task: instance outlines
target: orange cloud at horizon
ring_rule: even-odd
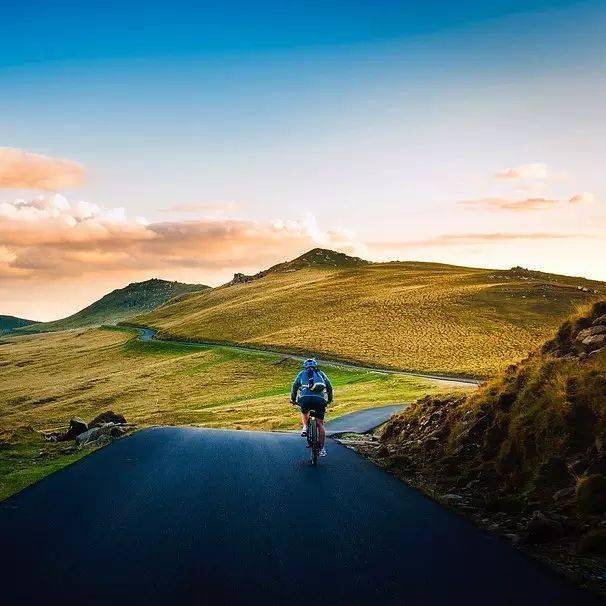
[[[247,267],[280,261],[288,256],[319,245],[337,248],[354,253],[360,252],[361,246],[350,233],[343,230],[321,230],[312,215],[301,221],[258,222],[241,219],[202,218],[194,220],[177,220],[149,223],[143,218],[129,218],[123,208],[105,209],[82,202],[71,202],[58,194],[48,197],[40,197],[27,202],[21,200],[0,203],[0,274],[4,279],[25,280],[53,279],[113,272],[117,274],[128,272],[171,270],[177,268],[193,268],[215,270],[231,267]]]
[[[471,200],[463,200],[458,204],[467,207],[482,208],[490,210],[525,211],[542,210],[549,209],[559,204],[557,200],[543,197],[520,199],[522,200],[512,200],[504,198],[490,197]]]
[[[55,191],[78,186],[84,182],[85,176],[85,169],[84,165],[73,160],[57,158],[25,151],[17,148],[7,147],[0,147],[0,188],[11,189],[33,189]]]

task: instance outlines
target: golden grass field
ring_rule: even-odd
[[[582,279],[531,272],[486,270],[427,263],[400,262],[344,267],[309,267],[295,270],[287,264],[251,282],[218,288],[199,294],[193,294],[134,319],[135,323],[157,328],[162,336],[184,339],[239,343],[303,353],[313,352],[327,357],[356,361],[370,365],[429,372],[483,377],[491,375],[510,362],[520,359],[554,332],[564,318],[605,290],[605,284]]]
[[[45,444],[40,436],[22,429],[27,425],[38,431],[65,427],[72,416],[79,416],[89,421],[101,411],[112,409],[125,415],[128,421],[142,425],[181,424],[238,429],[289,429],[298,426],[298,413],[288,402],[291,382],[300,365],[295,361],[276,356],[232,351],[228,348],[195,348],[158,342],[140,342],[134,332],[116,329],[90,329],[4,338],[0,347],[0,428],[7,443],[0,453],[0,499],[82,455],[65,448],[65,444]],[[335,386],[336,400],[329,410],[329,416],[338,416],[358,409],[398,402],[410,402],[422,395],[453,390],[452,386],[422,378],[385,375],[357,370],[327,367],[327,371]]]

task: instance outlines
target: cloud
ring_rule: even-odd
[[[502,179],[517,179],[540,180],[545,179],[551,176],[551,172],[547,164],[543,163],[529,163],[514,167],[508,168],[497,171],[494,175],[495,178]]]
[[[495,243],[524,240],[548,240],[581,238],[587,238],[592,236],[585,234],[557,232],[491,232],[489,233],[463,233],[445,234],[424,239],[402,241],[380,242],[373,242],[367,243],[368,248],[390,250],[416,248],[449,246],[456,245],[475,245],[485,243]]]
[[[238,206],[235,202],[218,202],[216,203],[182,203],[174,205],[170,207],[159,209],[159,211],[163,213],[188,214],[201,214],[212,213],[210,214],[229,212],[236,210]]]
[[[325,246],[360,255],[365,251],[353,234],[343,229],[327,230],[321,228],[311,214],[300,221],[257,222],[248,220],[207,217],[194,220],[175,220],[151,223],[140,217],[130,218],[122,208],[105,209],[82,201],[71,202],[60,195],[42,196],[29,201],[17,200],[0,204],[0,276],[37,279],[117,272],[158,271],[177,268],[195,268],[218,270],[258,267],[296,255],[313,246]]]
[[[558,201],[553,199],[540,197],[515,200],[493,197],[471,200],[467,200],[459,202],[460,205],[476,208],[483,208],[488,210],[523,211],[546,210],[558,205]]]
[[[77,186],[83,183],[85,175],[85,166],[73,160],[63,159],[27,152],[18,148],[0,147],[0,188],[11,189],[33,189],[54,191]]]
[[[569,200],[569,203],[574,205],[579,204],[592,203],[595,199],[595,195],[590,192],[585,192],[573,195]]]

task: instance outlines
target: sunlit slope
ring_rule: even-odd
[[[227,341],[322,355],[377,365],[431,372],[458,373],[481,376],[491,374],[506,363],[520,358],[550,335],[566,316],[604,290],[603,283],[521,270],[498,271],[422,263],[403,262],[346,266],[316,265],[294,269],[288,266],[262,274],[253,280],[185,297],[181,300],[135,318],[136,323],[157,328],[161,335],[196,340]]]

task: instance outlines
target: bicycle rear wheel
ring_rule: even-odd
[[[309,419],[308,433],[308,437],[311,453],[311,461],[312,465],[317,465],[318,458],[319,454],[319,434],[317,420],[313,417]]]

